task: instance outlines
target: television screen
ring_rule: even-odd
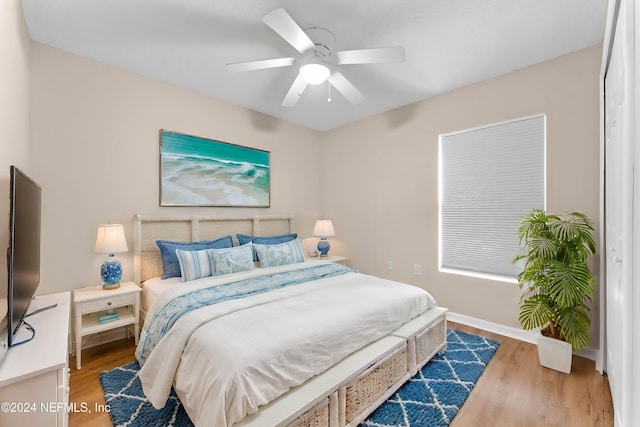
[[[10,167],[10,227],[8,259],[8,292],[7,299],[8,311],[7,315],[8,323],[8,346],[15,344],[16,336],[40,281],[40,247],[41,213],[41,189],[37,184],[15,166]]]

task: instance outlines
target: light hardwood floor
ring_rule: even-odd
[[[536,346],[481,330],[449,322],[449,327],[493,338],[502,344],[460,411],[451,423],[450,427],[520,427],[556,426],[561,427],[613,427],[613,408],[607,378],[598,374],[592,361],[577,356],[573,358],[572,374],[567,375],[542,367],[538,364]],[[112,369],[134,360],[134,347],[132,338],[83,350],[81,370],[75,370],[75,360],[71,360],[70,402],[85,403],[90,409],[105,404],[99,378],[99,372]],[[112,425],[108,413],[91,411],[91,413],[70,413],[69,427],[106,427]]]

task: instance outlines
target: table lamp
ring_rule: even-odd
[[[109,255],[101,267],[100,272],[102,280],[102,285],[103,289],[115,289],[120,287],[120,282],[122,275],[122,267],[120,261],[115,257],[115,253],[125,252],[128,251],[123,225],[121,224],[100,224],[98,230],[94,252],[99,253],[105,253]]]
[[[318,243],[317,247],[320,257],[327,257],[330,249],[330,244],[326,237],[329,236],[335,236],[335,232],[331,220],[317,220],[313,232],[313,236],[322,237]]]

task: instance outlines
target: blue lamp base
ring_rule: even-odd
[[[330,244],[326,237],[321,237],[321,239],[318,243],[317,248],[320,255],[320,257],[327,257],[330,249]]]
[[[120,282],[122,275],[122,268],[121,263],[113,254],[109,254],[109,256],[102,265],[100,271],[102,282],[102,287],[109,290],[116,289],[120,287]]]

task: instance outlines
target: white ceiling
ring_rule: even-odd
[[[201,93],[237,105],[320,131],[324,131],[363,118],[597,44],[602,42],[607,0],[311,0],[22,0],[28,31],[33,40]],[[261,20],[262,16],[279,7],[284,8],[302,28],[317,26],[329,29],[336,37],[336,51],[402,45],[406,50],[406,61],[402,63],[336,66],[367,97],[363,103],[352,105],[333,89],[329,104],[327,84],[307,87],[296,107],[288,108],[280,105],[298,70],[293,67],[231,73],[224,68],[227,63],[263,59],[295,56],[296,51]]]

